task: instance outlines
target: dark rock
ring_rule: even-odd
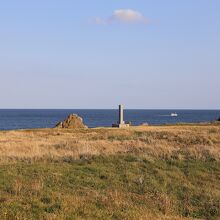
[[[55,127],[57,128],[72,129],[77,129],[88,128],[86,127],[88,126],[84,125],[83,120],[82,118],[75,114],[71,114],[63,121],[58,123]]]

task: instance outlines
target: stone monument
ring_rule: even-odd
[[[119,118],[117,123],[116,124],[112,124],[112,127],[123,128],[131,126],[130,125],[130,123],[125,123],[124,118],[123,120],[124,114],[123,104],[122,106],[120,103],[119,108]]]

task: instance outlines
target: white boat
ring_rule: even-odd
[[[171,113],[171,115],[169,116],[173,117],[177,117],[179,115],[176,113]]]

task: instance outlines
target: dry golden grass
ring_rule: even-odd
[[[81,130],[55,129],[37,129],[33,130],[3,131],[0,132],[0,161],[4,162],[8,161],[23,160],[29,160],[33,161],[41,159],[52,160],[65,160],[69,158],[73,158],[86,157],[92,155],[113,155],[119,153],[137,153],[150,158],[171,158],[180,160],[185,159],[214,160],[220,161],[220,127],[218,124],[208,125],[183,125],[165,126],[133,127],[126,129],[101,128]]]
[[[220,215],[220,177],[220,124],[210,124],[206,125],[182,125],[133,127],[126,129],[103,128],[75,130],[61,129],[44,129],[9,131],[0,131],[0,219],[6,220],[17,219],[137,219],[146,219],[179,220],[196,218],[201,219],[218,219]]]

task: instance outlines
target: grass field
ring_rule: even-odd
[[[217,123],[212,125],[192,125],[135,127],[123,130],[102,128],[95,129],[77,130],[44,129],[17,131],[0,131],[0,219],[143,219],[220,219],[220,127]]]

